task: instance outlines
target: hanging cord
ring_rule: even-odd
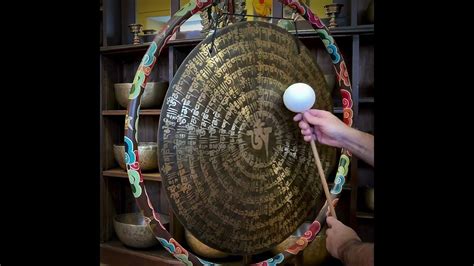
[[[209,51],[209,53],[211,56],[214,49],[214,52],[216,52],[214,48],[214,44],[215,38],[217,31],[218,22],[222,15],[216,14],[214,27],[213,29],[214,31],[212,36],[212,40],[211,47]]]
[[[295,34],[297,38],[299,37],[297,25],[297,19],[299,16],[299,14],[295,12],[296,13],[292,13],[297,15],[294,17],[296,18],[292,19],[294,26],[295,30]],[[297,49],[299,55],[300,53],[300,47],[299,42],[295,42],[297,43]]]
[[[209,54],[212,55],[212,52],[214,48],[214,42],[217,30],[218,22],[221,17],[221,14],[218,14],[217,11],[214,19],[211,14],[211,16],[209,16],[215,20],[214,27],[214,31],[212,36],[212,40],[211,47],[209,50]],[[215,9],[218,4],[219,0],[214,0],[214,1],[212,5]],[[208,9],[209,11],[212,7]]]

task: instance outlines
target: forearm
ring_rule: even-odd
[[[374,167],[374,139],[373,135],[363,132],[353,128],[349,128],[342,138],[342,146],[349,151],[354,155]]]
[[[374,245],[371,243],[364,243],[360,241],[356,240],[348,243],[342,247],[340,253],[340,257],[345,266],[374,266]]]

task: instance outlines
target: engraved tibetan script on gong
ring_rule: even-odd
[[[174,212],[184,227],[206,245],[231,254],[255,254],[267,250],[280,243],[296,230],[314,208],[321,207],[325,200],[310,146],[304,142],[297,124],[292,119],[295,114],[287,110],[283,104],[282,95],[288,86],[297,82],[307,83],[314,88],[317,96],[316,108],[332,111],[332,100],[323,75],[313,56],[303,44],[289,33],[274,25],[262,22],[241,22],[225,28],[217,32],[214,42],[215,51],[209,55],[212,41],[211,36],[202,41],[188,56],[181,65],[169,87],[161,113],[158,132],[159,154],[159,165],[164,187]],[[335,165],[336,149],[317,144],[326,176]]]

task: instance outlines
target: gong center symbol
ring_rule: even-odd
[[[265,110],[256,110],[253,115],[249,115],[245,112],[246,115],[242,115],[238,120],[242,119],[241,127],[239,131],[239,141],[240,158],[247,163],[241,171],[246,172],[251,168],[256,169],[261,169],[269,167],[275,160],[279,153],[274,150],[282,144],[280,138],[278,123],[278,119]]]
[[[268,147],[270,134],[272,133],[272,127],[265,127],[265,122],[263,122],[259,119],[257,119],[253,130],[248,130],[246,134],[251,137],[251,147],[255,150],[261,150],[265,145],[265,153],[267,159],[268,157]]]

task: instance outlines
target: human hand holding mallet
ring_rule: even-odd
[[[316,101],[316,96],[313,89],[308,85],[304,83],[294,83],[287,88],[284,93],[283,98],[284,105],[291,111],[297,113],[302,113],[308,110],[313,106]],[[332,204],[332,198],[330,194],[325,176],[319,156],[313,137],[310,142],[314,157],[315,157],[315,161],[321,180],[331,215],[332,216],[337,219],[334,207]]]

